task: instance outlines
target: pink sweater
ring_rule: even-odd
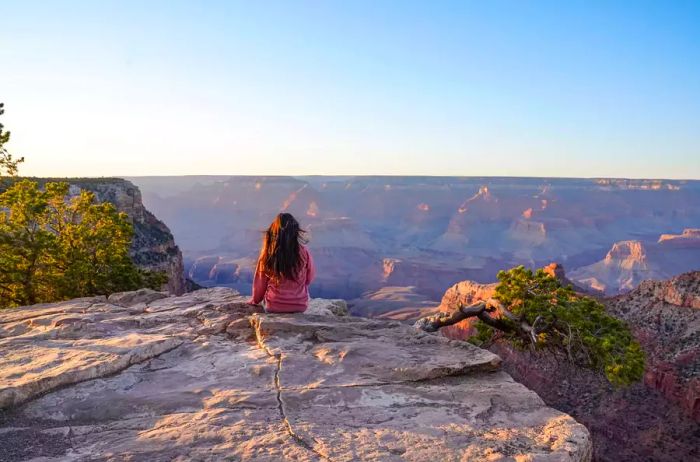
[[[303,312],[306,310],[309,297],[308,287],[314,278],[315,274],[315,268],[312,256],[306,247],[302,245],[300,249],[302,261],[302,265],[295,280],[283,280],[278,284],[273,283],[264,273],[256,270],[253,283],[253,294],[249,303],[258,304],[265,300],[266,311],[270,312],[281,313]]]

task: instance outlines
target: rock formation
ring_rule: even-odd
[[[506,343],[497,342],[488,349],[504,358],[503,368],[519,382],[534,390],[550,405],[577,418],[592,431],[595,460],[614,462],[648,460],[662,461],[697,460],[700,456],[700,434],[698,430],[700,403],[700,278],[699,271],[660,282],[647,281],[628,294],[602,300],[610,313],[626,321],[646,352],[647,360],[644,382],[624,389],[615,389],[600,375],[538,353],[516,349]],[[467,305],[493,296],[497,284],[481,284],[463,280],[446,291],[439,309],[450,313],[461,304]],[[475,317],[442,329],[441,333],[451,339],[465,339],[474,334]],[[552,264],[544,269],[565,283],[569,281],[560,265]]]
[[[486,300],[494,296],[497,283],[485,284],[481,284],[470,281],[461,281],[448,289],[445,293],[438,308],[439,311],[450,313],[455,310],[460,306],[467,306],[481,300]],[[441,332],[449,338],[460,339],[467,339],[476,333],[474,326],[477,322],[477,318],[470,318],[453,325],[442,328]]]
[[[577,281],[592,288],[612,294],[620,290],[630,290],[646,278],[657,278],[665,276],[658,270],[654,269],[648,260],[647,251],[643,243],[637,240],[615,242],[602,261],[577,270],[571,274]]]
[[[164,271],[168,276],[168,283],[167,288],[170,293],[178,295],[185,293],[185,282],[182,255],[168,227],[144,207],[139,189],[129,181],[118,179],[103,182],[83,181],[71,181],[71,184],[94,192],[98,200],[112,202],[121,211],[125,212],[131,218],[134,228],[134,238],[131,253],[136,264],[145,269],[157,271]]]
[[[176,298],[148,290],[0,311],[0,435],[0,460],[84,461],[101,460],[166,461],[174,460],[417,461],[499,460],[588,461],[591,449],[588,431],[567,415],[546,407],[540,398],[499,370],[499,357],[469,344],[421,332],[398,322],[348,317],[344,302],[314,299],[304,315],[268,315],[249,305],[231,288],[204,289]]]
[[[700,229],[687,228],[680,234],[662,234],[657,243],[664,243],[667,245],[675,245],[683,247],[700,247]]]
[[[329,268],[311,289],[314,296],[354,299],[385,286],[413,286],[417,292],[433,300],[439,298],[447,287],[467,278],[482,283],[494,282],[496,271],[523,264],[534,268],[552,261],[562,261],[580,286],[603,285],[609,294],[631,289],[643,279],[659,276],[665,278],[700,267],[700,245],[692,252],[673,250],[690,242],[687,238],[657,241],[658,237],[700,224],[700,181],[526,178],[333,176],[303,177],[190,176],[184,177],[139,177],[131,179],[142,189],[147,207],[170,226],[189,263],[201,257],[216,256],[225,261],[255,257],[260,245],[260,232],[281,209],[294,213],[311,235],[310,245],[321,267]],[[602,260],[616,242],[637,240],[645,247],[652,272],[627,270],[616,265],[619,255],[608,264],[589,267]],[[210,270],[195,273],[201,285],[211,285]],[[579,275],[591,283],[585,284],[573,276],[580,267],[589,269]],[[384,263],[389,261],[398,262],[386,277]]]
[[[647,368],[645,376],[645,384],[658,390],[669,399],[679,404],[689,416],[700,422],[700,271],[681,275],[666,281],[646,281],[627,294],[610,299],[605,303],[612,314],[627,321],[647,353]]]
[[[649,279],[660,280],[669,278],[674,275],[700,268],[700,231],[693,229],[685,229],[682,234],[662,234],[656,242],[644,243],[638,240],[622,241],[614,244],[603,260],[577,269],[570,276],[581,285],[602,291],[609,295],[631,290],[643,281]]]

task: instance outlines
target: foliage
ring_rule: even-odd
[[[501,337],[520,347],[530,346],[539,349],[545,349],[557,354],[562,354],[576,364],[602,372],[611,383],[618,386],[626,385],[641,379],[644,369],[644,353],[624,322],[607,314],[602,304],[591,298],[577,294],[569,287],[563,287],[558,280],[540,269],[535,272],[521,266],[505,271],[499,271],[498,276],[500,283],[497,287],[495,298],[503,305],[508,316],[501,316],[504,329],[495,328],[481,321],[477,322],[477,335],[472,339],[476,343],[485,343]]]
[[[4,131],[4,127],[2,123],[0,123],[0,178],[6,175],[13,176],[17,174],[18,169],[18,165],[24,161],[24,158],[19,158],[15,159],[7,150],[5,146],[10,140],[10,131]],[[0,115],[4,114],[4,104],[0,102]]]
[[[47,183],[42,190],[35,181],[21,180],[0,195],[0,307],[16,306],[131,290],[143,287],[159,288],[165,280],[164,274],[142,271],[135,266],[129,255],[129,249],[133,235],[133,229],[126,215],[118,212],[111,203],[97,203],[93,194],[84,190],[71,198],[68,183]]]

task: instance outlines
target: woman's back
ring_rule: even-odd
[[[305,311],[308,303],[309,295],[308,288],[314,276],[315,271],[311,255],[306,247],[302,246],[300,250],[302,262],[296,279],[282,279],[278,281],[273,281],[263,274],[256,274],[257,284],[257,291],[259,295],[265,289],[263,297],[266,303],[266,310],[270,312],[301,312]],[[254,280],[254,299],[256,294],[256,285]]]
[[[267,312],[305,312],[308,303],[309,293],[308,288],[315,275],[315,269],[313,259],[308,249],[299,242],[303,240],[298,223],[290,214],[283,213],[278,215],[265,233],[263,244],[256,268],[253,284],[253,296],[249,303],[258,304],[264,300]]]

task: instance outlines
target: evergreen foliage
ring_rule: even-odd
[[[624,322],[607,314],[602,304],[592,298],[575,293],[570,287],[563,287],[558,280],[542,270],[532,271],[520,266],[498,273],[499,282],[495,297],[508,315],[500,317],[498,326],[489,325],[480,319],[477,323],[478,334],[470,340],[474,343],[484,345],[500,337],[520,347],[530,347],[547,350],[557,355],[561,355],[578,365],[602,372],[611,383],[618,386],[630,384],[641,379],[644,370],[645,354]]]
[[[4,176],[13,176],[17,174],[18,169],[18,165],[24,161],[24,158],[19,158],[15,159],[7,150],[5,146],[10,141],[10,132],[4,130],[4,126],[0,122],[0,179]],[[4,115],[4,104],[0,102],[0,115]]]
[[[129,249],[133,234],[133,227],[124,213],[119,213],[111,203],[97,203],[93,194],[84,190],[71,198],[68,183],[48,182],[41,190],[36,182],[23,180],[16,183],[0,195],[0,307],[18,306],[95,295],[106,295],[118,291],[133,290],[143,287],[159,288],[165,281],[165,274],[148,272],[138,269],[130,258]]]

